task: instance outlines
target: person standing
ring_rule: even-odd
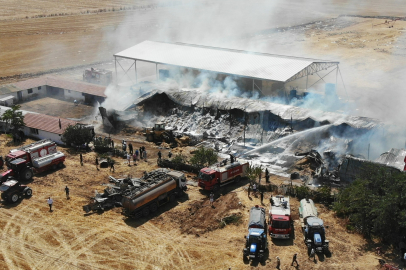
[[[127,155],[128,166],[132,166],[130,164],[131,159],[131,155],[129,154],[127,154]]]
[[[266,183],[269,183],[269,172],[268,168],[266,168],[265,173]]]
[[[139,154],[139,152],[137,148],[135,151],[135,160],[138,160]]]
[[[112,169],[114,173],[115,170],[114,165],[114,162],[111,160],[109,161],[110,165],[109,163],[110,167],[110,172]]]
[[[143,159],[143,147],[142,146],[139,148],[140,152],[140,159]]]
[[[66,198],[69,199],[70,198],[69,195],[70,190],[69,189],[67,185],[65,188]]]
[[[172,156],[172,152],[170,150],[168,154],[169,160]]]
[[[277,255],[276,259],[277,259],[276,269],[280,269],[280,263],[281,265],[280,259]]]
[[[248,197],[250,197],[251,187],[251,185],[249,185],[248,188]]]
[[[264,193],[261,189],[260,196],[261,204],[263,204],[263,201]]]
[[[158,153],[158,159],[160,160],[162,156],[162,154],[160,150]]]
[[[292,262],[291,265],[292,267],[295,262],[297,267],[299,266],[299,265],[297,261],[297,254],[296,252],[293,256]]]
[[[130,154],[131,155],[133,155],[133,146],[130,142],[128,146]]]
[[[83,165],[83,157],[81,152],[80,154],[80,163],[82,167]]]
[[[52,212],[52,210],[53,200],[50,196],[47,201],[48,204],[50,209],[50,212]]]
[[[213,206],[214,199],[214,195],[212,191],[210,194],[210,205]]]
[[[257,188],[256,184],[254,182],[253,187],[253,192],[255,196],[257,189]]]
[[[95,161],[96,169],[99,170],[98,165],[99,167],[99,162],[97,157],[96,156]]]
[[[115,141],[111,140],[111,148],[114,149],[114,142]]]
[[[147,150],[146,152],[145,147],[143,150],[144,160],[147,161]]]

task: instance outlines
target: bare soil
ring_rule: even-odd
[[[299,253],[300,269],[376,269],[377,261],[372,251],[364,250],[366,243],[361,236],[347,232],[343,221],[335,217],[330,211],[319,206],[321,217],[329,227],[326,234],[331,243],[332,256],[328,258],[318,258],[316,263],[308,261],[299,223],[295,220],[295,239],[287,241],[270,241],[270,256],[264,265],[253,262],[247,265],[242,259],[242,251],[245,241],[246,227],[250,207],[261,204],[258,196],[247,197],[246,183],[227,187],[222,193],[217,195],[213,207],[209,205],[208,194],[190,185],[187,198],[182,198],[175,204],[163,206],[157,214],[148,219],[130,220],[121,215],[119,207],[100,214],[85,215],[81,207],[88,203],[96,190],[101,191],[105,188],[101,185],[108,182],[108,175],[119,177],[130,175],[138,178],[143,172],[157,168],[156,159],[158,149],[154,144],[144,143],[150,156],[147,161],[141,161],[136,165],[128,166],[125,159],[116,158],[115,172],[110,173],[108,169],[97,170],[94,164],[95,152],[83,153],[84,165],[80,167],[79,154],[76,150],[60,147],[67,157],[64,168],[58,170],[36,175],[33,182],[28,184],[33,190],[33,197],[25,198],[15,205],[5,204],[1,207],[0,218],[1,238],[0,253],[2,257],[0,268],[7,269],[175,269],[248,269],[255,267],[266,269],[276,266],[275,257],[279,256],[282,261],[282,269],[295,269],[289,266],[293,253]],[[219,226],[221,219],[232,214],[241,215],[241,223],[226,225],[223,229]],[[10,139],[1,134],[0,141],[3,156],[13,147]],[[54,200],[54,211],[50,213],[46,201],[50,195]],[[297,217],[298,200],[292,199],[293,215]],[[64,193],[64,186],[70,186],[71,198],[67,200]],[[281,184],[284,178],[273,176],[270,181],[275,184]],[[267,207],[270,194],[265,194],[264,206]],[[188,181],[194,181],[194,174],[187,173]],[[168,149],[160,149],[166,157]],[[134,147],[139,147],[140,143],[134,142]],[[191,151],[182,148],[184,154]]]

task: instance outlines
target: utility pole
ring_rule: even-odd
[[[369,160],[370,146],[370,142],[368,145],[368,160]]]

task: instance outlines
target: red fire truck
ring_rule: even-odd
[[[227,160],[225,160],[212,166],[208,168],[207,167],[200,170],[198,177],[198,186],[206,190],[212,190],[215,192],[219,190],[219,188],[230,183],[235,182],[233,181],[237,182],[242,179],[240,178],[245,176],[245,172],[249,165],[246,161],[246,163],[235,162],[228,165],[226,164]]]
[[[291,233],[292,227],[292,223],[290,207],[289,197],[284,197],[283,195],[271,196],[271,203],[269,213],[269,233],[272,238],[289,239]]]
[[[65,160],[65,155],[61,152],[57,151],[57,147],[56,143],[49,139],[45,139],[16,149],[10,150],[10,152],[5,159],[8,170],[0,175],[0,182],[6,181],[9,175],[24,181],[32,180],[33,172],[42,172],[51,169],[55,169],[58,167],[62,167]]]

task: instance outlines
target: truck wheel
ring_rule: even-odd
[[[12,194],[9,198],[10,202],[12,203],[16,203],[18,201],[19,197],[17,193]]]
[[[241,176],[237,176],[235,179],[236,184],[237,183],[241,181]]]
[[[63,168],[64,165],[63,162],[60,162],[58,165],[59,168]]]
[[[213,188],[213,192],[215,193],[219,191],[220,189],[220,185],[216,184]]]
[[[33,189],[29,188],[25,191],[25,195],[28,197],[31,197],[32,195],[32,190]]]
[[[31,180],[33,176],[33,172],[32,172],[31,168],[25,168],[20,175],[21,179],[21,180],[26,181],[27,181]]]
[[[158,208],[158,207],[156,203],[153,203],[150,207],[151,212],[156,212]]]
[[[149,215],[150,211],[148,207],[145,207],[142,212],[143,216],[146,217]]]
[[[57,165],[55,164],[52,165],[52,170],[56,170],[57,169]]]

